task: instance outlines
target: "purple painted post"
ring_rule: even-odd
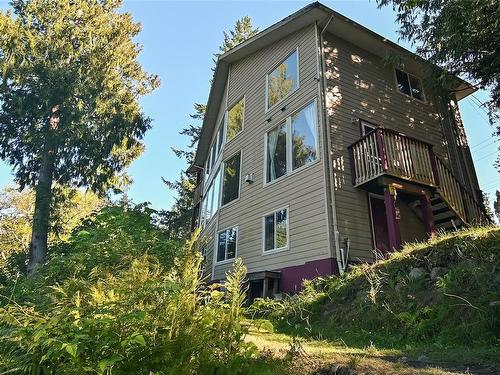
[[[382,128],[377,128],[376,131],[376,140],[377,148],[382,167],[384,171],[388,171],[388,162],[383,137],[383,132]]]
[[[389,248],[393,251],[401,249],[401,240],[399,224],[396,215],[396,190],[393,186],[389,186],[384,189],[384,199],[386,211],[387,226],[388,230],[389,244]]]
[[[427,194],[420,195],[420,202],[423,219],[423,221],[426,237],[428,239],[433,239],[436,235],[436,231],[430,198]]]
[[[356,180],[357,176],[356,175],[356,171],[355,164],[353,147],[352,146],[348,148],[349,154],[349,155],[351,167],[351,175],[352,185],[356,185]]]

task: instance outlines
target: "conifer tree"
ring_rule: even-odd
[[[181,238],[185,238],[190,232],[194,190],[196,186],[196,176],[190,175],[182,171],[178,181],[164,181],[168,188],[175,190],[177,193],[177,197],[172,207],[169,211],[163,212],[163,223],[168,229],[172,237]],[[206,110],[205,104],[194,103],[194,113],[189,116],[196,122],[182,129],[179,134],[189,136],[189,142],[186,150],[173,149],[174,154],[179,158],[184,159],[189,166],[193,161],[196,148],[200,134],[201,126]],[[236,22],[232,31],[224,32],[224,40],[222,44],[219,48],[219,54],[215,53],[215,58],[231,49],[259,32],[259,28],[253,28],[250,16],[245,16]]]
[[[142,137],[150,126],[150,119],[142,113],[138,98],[154,90],[159,84],[158,78],[145,72],[137,60],[141,48],[134,40],[141,28],[139,24],[134,23],[130,14],[119,11],[121,0],[13,0],[9,11],[0,11],[0,69],[1,73],[0,100],[0,158],[12,165],[16,181],[21,188],[34,187],[36,196],[32,230],[28,272],[32,273],[46,261],[50,210],[54,184],[77,187],[84,186],[100,192],[119,185],[121,173],[143,150]]]

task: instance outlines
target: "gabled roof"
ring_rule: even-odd
[[[409,69],[416,68],[429,62],[419,56],[324,5],[318,2],[314,2],[260,32],[219,57],[216,64],[213,79],[198,145],[193,164],[189,167],[188,172],[194,172],[196,168],[203,168],[203,164],[210,146],[211,136],[215,128],[217,118],[222,100],[230,64],[238,61],[266,47],[303,28],[316,22],[321,29],[328,25],[327,31],[375,55],[384,57],[391,53],[397,53],[412,57],[405,62]],[[456,76],[457,98],[459,100],[469,95],[476,90],[469,84]]]

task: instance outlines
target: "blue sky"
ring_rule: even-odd
[[[125,1],[124,9],[132,13],[136,21],[141,22],[143,29],[137,40],[144,46],[140,59],[147,71],[158,74],[162,81],[161,87],[152,94],[142,99],[143,111],[153,119],[153,127],[145,137],[146,152],[134,162],[129,171],[134,181],[128,193],[135,203],[147,201],[156,209],[168,209],[174,201],[174,193],[166,188],[161,179],[176,179],[182,169],[186,168],[185,164],[173,155],[171,147],[182,148],[186,146],[188,139],[178,134],[182,128],[193,122],[189,116],[193,111],[193,102],[206,103],[213,64],[212,59],[223,39],[223,31],[231,29],[237,19],[249,14],[255,26],[264,29],[309,3],[301,1],[228,1],[224,2],[202,1]],[[500,188],[500,175],[493,166],[496,157],[498,144],[492,136],[493,128],[488,124],[486,112],[479,108],[477,101],[482,103],[489,97],[486,92],[475,93],[475,98],[468,98],[459,103],[466,128],[481,186],[488,193],[494,193],[494,188]],[[378,9],[374,0],[357,0],[353,1],[322,1],[328,6],[382,35],[397,42],[395,15],[390,8]],[[0,187],[13,183],[9,166],[0,163]],[[0,0],[0,8],[6,8],[7,2]],[[406,47],[412,49],[407,43],[399,42]]]

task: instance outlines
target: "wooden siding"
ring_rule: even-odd
[[[339,233],[341,238],[349,238],[351,242],[351,258],[369,261],[373,259],[368,200],[365,192],[353,188],[351,180],[351,168],[347,147],[359,139],[361,135],[359,120],[365,120],[435,145],[435,153],[447,161],[448,153],[442,131],[442,117],[429,92],[425,91],[426,101],[422,102],[397,92],[394,69],[386,64],[380,58],[328,33],[325,37],[325,52],[327,87],[326,99],[330,122],[335,185],[334,189]],[[417,72],[408,72],[418,76]],[[401,213],[408,213],[406,209]]]
[[[326,191],[322,154],[322,141],[319,127],[321,116],[319,111],[316,28],[312,25],[293,34],[274,45],[261,50],[231,66],[230,71],[227,106],[229,107],[244,95],[245,99],[244,128],[242,132],[224,146],[223,160],[241,150],[242,154],[241,165],[240,198],[219,209],[217,216],[217,230],[238,225],[237,257],[242,257],[250,272],[279,269],[285,267],[303,264],[308,261],[330,257],[325,198]],[[289,116],[312,101],[317,100],[318,114],[319,160],[294,172],[278,181],[264,185],[264,141],[265,133]],[[265,106],[266,74],[291,53],[296,47],[299,52],[299,88],[280,103],[266,113]],[[271,211],[288,206],[289,212],[289,250],[272,254],[262,255],[263,230],[262,225],[263,216]],[[232,263],[215,264],[213,279],[222,279]],[[255,181],[251,184],[244,182],[244,176],[253,173]]]

